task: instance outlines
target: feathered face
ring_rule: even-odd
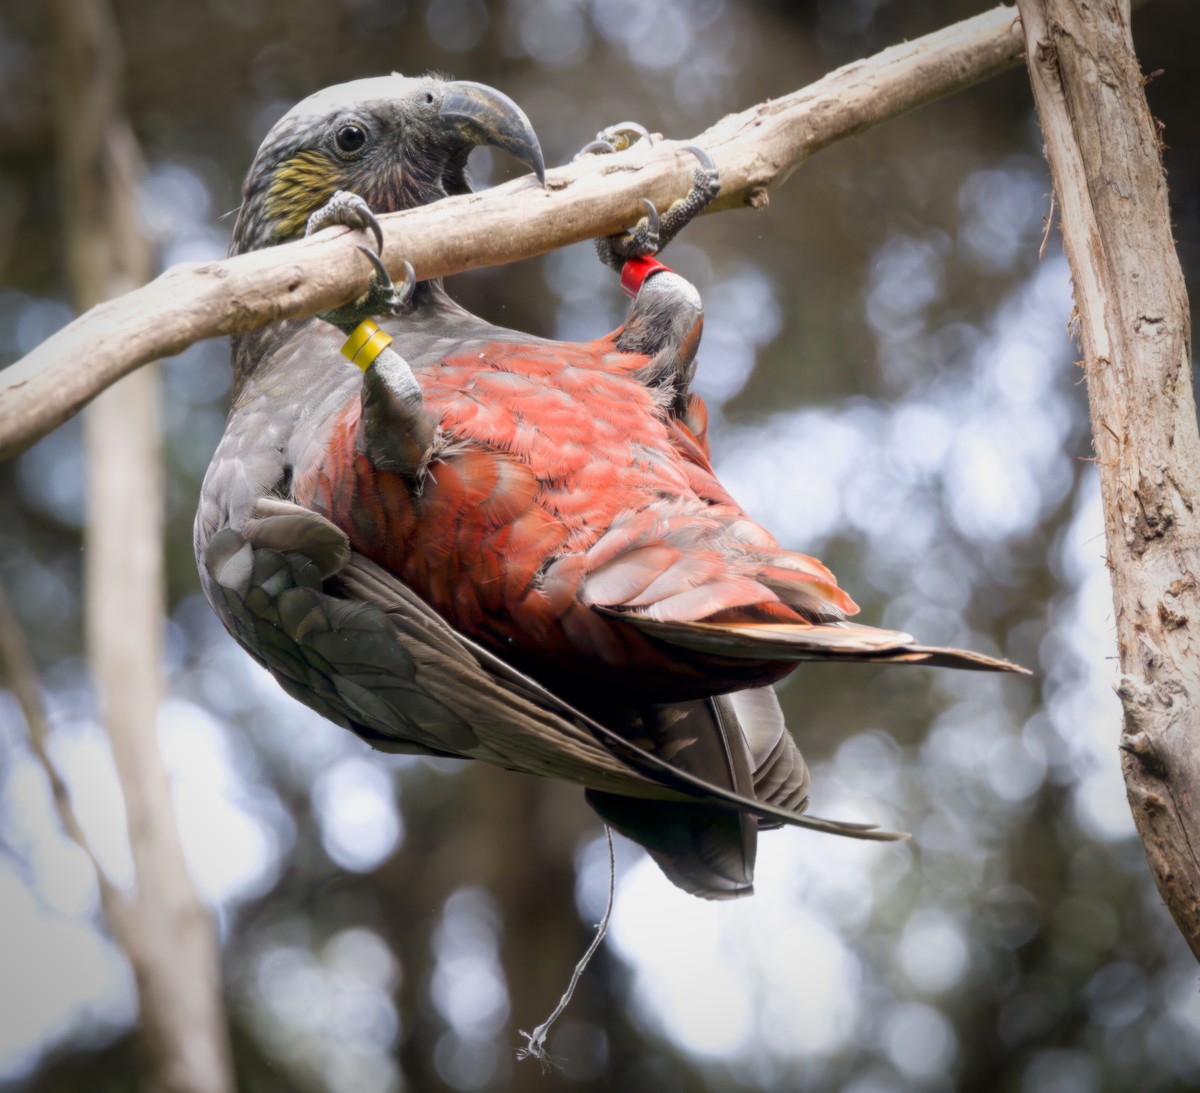
[[[231,253],[237,254],[303,236],[309,216],[339,190],[349,190],[364,198],[376,214],[413,207],[470,190],[464,169],[471,149],[481,144],[491,144],[514,154],[544,180],[543,157],[535,134],[521,109],[500,92],[480,84],[429,77],[412,79],[395,74],[330,87],[302,101],[273,126],[260,148],[243,187],[243,202],[234,231]]]

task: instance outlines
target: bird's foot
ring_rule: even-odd
[[[361,245],[357,246],[374,267],[368,290],[362,296],[339,307],[318,313],[318,317],[334,325],[348,335],[355,330],[363,320],[380,317],[395,318],[407,313],[410,308],[416,285],[415,273],[410,263],[404,262],[405,276],[400,287],[394,284],[377,251],[382,251],[383,237],[381,226],[365,200],[350,191],[336,191],[329,201],[310,216],[306,230],[307,236],[327,227],[340,225],[372,234],[376,242],[376,251]]]
[[[574,157],[575,161],[589,154],[602,153],[613,153],[625,150],[641,139],[653,145],[653,137],[645,127],[636,122],[626,121],[609,127],[596,134],[596,139],[584,146]]]
[[[368,258],[374,269],[367,292],[354,300],[337,308],[318,313],[318,317],[332,324],[349,336],[365,320],[380,318],[397,318],[409,313],[416,285],[415,273],[411,264],[405,261],[405,278],[399,286],[395,285],[381,259],[370,249],[361,245],[357,248]]]
[[[594,240],[598,256],[609,267],[620,272],[628,260],[655,255],[712,202],[720,190],[719,174],[710,155],[697,145],[689,144],[681,147],[699,160],[688,194],[672,203],[662,214],[650,200],[643,198],[647,214],[623,233]],[[605,154],[623,150],[639,140],[653,141],[649,133],[641,126],[631,122],[624,122],[598,133],[596,140],[584,147],[576,158],[589,154]]]
[[[327,227],[344,226],[362,232],[370,231],[375,236],[377,253],[383,250],[383,235],[381,226],[365,199],[350,191],[337,190],[327,202],[310,215],[304,235],[310,236]]]
[[[698,161],[693,173],[691,186],[686,196],[673,202],[661,217],[660,234],[660,248],[668,243],[718,196],[721,187],[720,176],[714,161],[707,151],[695,144],[686,144],[681,150],[691,153]]]

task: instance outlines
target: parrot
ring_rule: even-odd
[[[248,170],[230,250],[234,255],[287,242],[335,225],[361,234],[373,274],[366,294],[330,311],[232,336],[232,408],[201,489],[194,541],[203,592],[230,633],[287,693],[381,751],[482,760],[507,769],[576,782],[602,821],[643,846],[673,884],[699,897],[722,900],[752,893],[758,830],[790,825],[860,839],[905,838],[872,824],[809,816],[809,771],[771,687],[804,660],[844,661],[1021,671],[1007,661],[961,650],[924,646],[907,634],[848,621],[857,608],[826,566],[782,546],[723,489],[712,468],[704,403],[690,389],[704,317],[699,292],[655,256],[719,191],[720,177],[707,151],[685,145],[693,170],[690,191],[660,212],[651,202],[628,232],[595,241],[599,257],[618,275],[633,304],[620,328],[591,342],[568,343],[501,328],[461,308],[437,278],[418,279],[409,263],[399,286],[388,275],[377,216],[469,192],[467,157],[480,144],[499,148],[531,169],[525,185],[545,185],[545,163],[535,132],[516,102],[483,83],[393,74],[332,86],[299,102],[270,129]],[[584,152],[601,155],[648,134],[632,122],[605,130]]]

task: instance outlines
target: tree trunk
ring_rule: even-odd
[[[225,1093],[233,1088],[216,942],[211,919],[192,886],[177,831],[167,775],[157,746],[156,721],[161,691],[161,643],[163,623],[163,489],[159,417],[160,385],[157,369],[150,366],[105,392],[88,411],[85,432],[88,496],[85,560],[87,642],[101,707],[125,801],[130,844],[136,872],[136,894],[111,926],[133,965],[138,989],[142,1035],[149,1061],[148,1087],[173,1093]],[[120,49],[115,26],[104,0],[56,0],[53,11],[60,62],[55,79],[57,128],[70,278],[76,304],[83,309],[143,284],[150,272],[150,252],[139,223],[136,186],[141,160],[133,133],[119,106]]]
[[[1188,300],[1172,234],[1158,128],[1149,110],[1132,41],[1128,4],[1115,0],[1018,0],[1027,43],[1028,65],[1062,218],[1065,246],[1074,281],[1076,313],[1071,320],[1082,345],[1105,516],[1108,562],[1112,577],[1124,716],[1122,760],[1130,804],[1159,891],[1192,949],[1200,959],[1200,732],[1200,633],[1192,635],[1200,616],[1200,449],[1192,387]]]

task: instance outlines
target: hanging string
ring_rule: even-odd
[[[516,1051],[517,1060],[533,1057],[540,1062],[545,1070],[551,1069],[556,1063],[545,1047],[550,1028],[569,1004],[581,976],[606,935],[613,909],[615,889],[615,857],[611,830],[606,824],[604,828],[607,841],[609,865],[609,884],[607,902],[604,914],[591,943],[576,965],[566,989],[550,1016],[530,1033],[520,1029],[520,1034],[526,1038],[526,1045]]]

